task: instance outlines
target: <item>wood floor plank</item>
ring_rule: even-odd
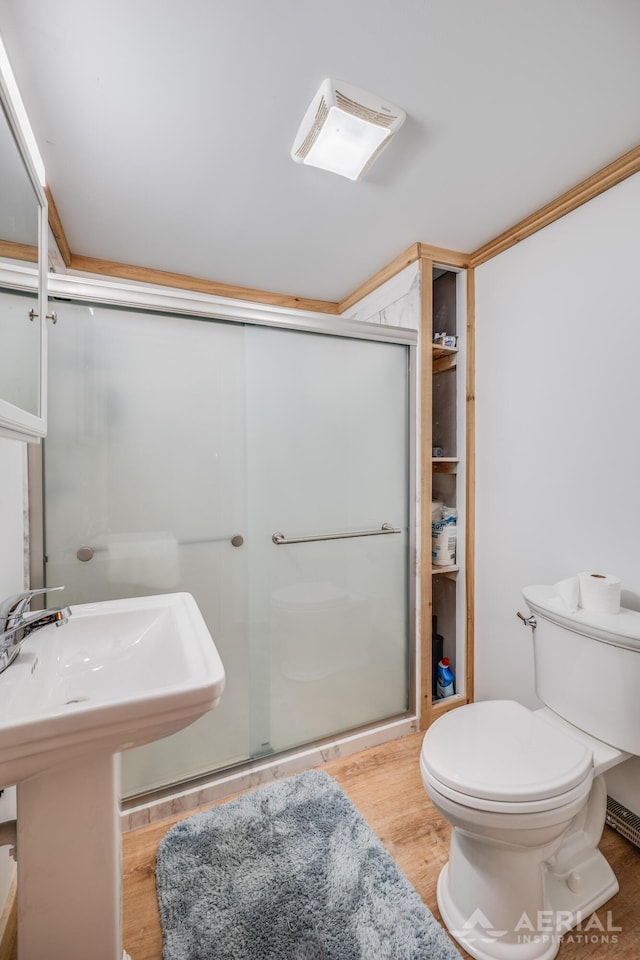
[[[368,822],[435,916],[440,919],[436,901],[437,875],[447,860],[450,828],[440,817],[426,795],[420,778],[419,755],[423,734],[418,734],[323,765],[323,769],[334,777]],[[640,960],[640,850],[610,829],[605,827],[601,848],[619,879],[621,892],[597,912],[598,921],[606,928],[608,912],[611,923],[620,930],[573,930],[566,936],[557,960]],[[155,888],[155,856],[160,839],[174,823],[191,814],[185,814],[127,833],[123,839],[123,903],[124,943],[133,960],[162,960],[162,940]]]

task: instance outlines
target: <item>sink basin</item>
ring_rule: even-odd
[[[216,705],[224,689],[225,671],[197,605],[190,594],[183,593],[72,606],[69,621],[61,627],[51,625],[31,634],[25,641],[17,660],[0,675],[0,787],[11,785],[85,751],[103,750],[113,753],[166,736],[189,724]]]
[[[186,726],[217,705],[225,685],[224,667],[192,595],[180,593],[73,606],[67,624],[41,628],[26,639],[17,658],[0,676],[0,787],[17,784],[18,914],[18,960],[85,958],[96,960],[118,960],[122,957],[120,831],[118,812],[118,752],[160,738]]]

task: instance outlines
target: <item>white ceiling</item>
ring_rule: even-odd
[[[417,240],[468,253],[640,143],[640,2],[636,0],[318,0],[0,0],[0,27],[32,124],[72,252],[303,297],[339,300]],[[302,115],[323,78],[330,76],[364,88],[402,107],[409,115],[399,134],[359,183],[294,163],[289,152]]]

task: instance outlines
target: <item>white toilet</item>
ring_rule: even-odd
[[[631,754],[640,755],[640,612],[622,609],[617,614],[570,613],[551,586],[535,586],[524,589],[533,634],[536,692],[546,706],[534,712],[513,701],[485,701],[463,706],[444,714],[426,732],[421,753],[421,772],[425,789],[438,811],[452,826],[449,861],[439,875],[437,894],[439,908],[447,928],[469,954],[481,960],[550,960],[556,955],[563,932],[585,921],[618,890],[617,878],[597,848],[606,818],[606,788],[602,773]]]

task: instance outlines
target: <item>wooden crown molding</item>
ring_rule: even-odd
[[[470,254],[463,253],[418,242],[411,246],[338,303],[274,293],[158,270],[73,254],[70,249],[50,187],[45,188],[49,206],[49,224],[67,269],[145,283],[150,283],[223,297],[335,315],[343,313],[414,262],[421,260],[462,269],[480,265],[631,176],[640,171],[640,145]],[[35,248],[0,241],[0,255],[31,261],[36,261]]]
[[[338,313],[342,314],[352,306],[413,263],[419,260],[429,261],[448,266],[463,268],[469,265],[469,255],[442,248],[418,242],[413,244],[406,250],[338,303]]]
[[[228,298],[260,303],[291,309],[306,310],[334,315],[338,313],[337,303],[258,290],[155,269],[136,266],[113,261],[73,254],[70,249],[58,211],[50,188],[46,187],[49,215],[49,224],[66,267],[70,270],[129,280],[135,282],[148,283]]]
[[[470,259],[470,266],[476,267],[523,240],[636,173],[640,172],[640,146],[638,146],[540,209],[501,234],[474,252]]]
[[[38,263],[38,247],[33,245],[23,244],[10,241],[0,240],[0,257],[6,257],[6,258]]]
[[[338,313],[342,314],[348,309],[357,303],[387,281],[416,261],[419,257],[418,249],[420,244],[414,243],[405,251],[367,280],[346,297],[338,303]]]
[[[150,283],[217,296],[277,306],[289,309],[298,309],[337,315],[339,309],[336,303],[262,291],[154,269],[72,254],[69,269],[98,275],[115,277],[136,282]]]
[[[69,268],[72,260],[72,256],[58,211],[53,196],[49,187],[45,186],[45,192],[48,204],[48,216],[49,226],[53,235],[65,265]]]
[[[338,303],[338,310],[341,314],[412,263],[420,259],[443,265],[463,269],[478,266],[609,189],[636,173],[640,172],[640,146],[638,146],[503,233],[471,254],[462,253],[422,243],[415,243],[355,290],[348,296]]]
[[[461,269],[468,268],[470,259],[469,254],[460,252],[423,243],[418,243],[418,253],[420,258],[428,260],[435,266],[442,266],[455,267]]]

